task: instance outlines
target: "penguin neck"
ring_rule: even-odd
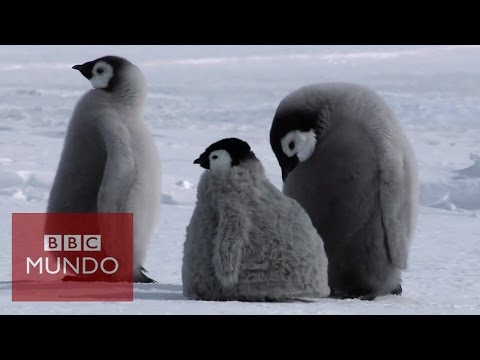
[[[127,83],[121,84],[111,93],[112,98],[120,105],[128,107],[143,108],[146,100],[147,94],[146,88],[142,86],[138,86]]]
[[[147,95],[147,86],[146,81],[142,73],[137,68],[133,68],[129,71],[124,73],[118,78],[116,80],[111,91],[112,97],[117,103],[125,105],[129,107],[136,107],[134,108],[142,107],[145,103]]]
[[[231,183],[235,185],[235,183],[239,181],[239,179],[245,179],[249,178],[255,184],[259,183],[265,179],[265,171],[263,166],[260,161],[256,159],[249,159],[243,162],[239,165],[234,167],[222,175],[223,179],[223,183],[226,180]]]
[[[261,179],[265,177],[265,171],[263,166],[259,160],[255,158],[251,158],[241,163],[239,166],[240,171],[244,170],[245,171],[249,171],[247,172],[251,173],[252,177],[257,180]]]

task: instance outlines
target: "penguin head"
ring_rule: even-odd
[[[287,177],[297,166],[308,161],[314,153],[320,140],[325,134],[328,129],[330,118],[329,107],[318,108],[297,105],[293,107],[290,103],[288,106],[280,106],[275,116],[270,134],[270,142],[282,170],[282,175],[283,181],[286,181]]]
[[[83,76],[88,79],[94,88],[112,92],[118,89],[126,81],[132,82],[133,77],[137,77],[141,74],[139,69],[129,61],[123,58],[116,56],[106,56],[87,62],[81,65],[76,65],[71,68],[80,71]]]
[[[256,159],[255,155],[251,150],[249,144],[239,139],[233,138],[224,139],[209,146],[205,151],[194,163],[199,165],[205,169],[212,171],[214,173],[218,173],[227,171],[233,167],[237,166],[248,160]]]

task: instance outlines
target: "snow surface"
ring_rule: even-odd
[[[480,314],[480,89],[479,46],[446,46],[43,46],[0,46],[0,230],[0,313],[20,314],[394,314]],[[412,246],[409,269],[404,273],[404,295],[400,297],[385,297],[369,302],[325,299],[308,303],[263,304],[193,302],[183,298],[181,290],[181,265],[185,228],[193,211],[197,183],[202,170],[191,163],[207,146],[221,138],[234,136],[247,140],[263,163],[272,182],[281,189],[281,173],[269,144],[269,131],[275,110],[282,98],[300,86],[322,81],[346,81],[363,83],[378,91],[393,108],[413,143],[419,161],[421,184],[421,208],[418,230]],[[159,285],[135,285],[135,301],[131,303],[11,303],[11,212],[43,212],[61,151],[66,127],[76,101],[91,85],[70,67],[107,54],[114,54],[126,57],[143,68],[149,81],[150,94],[147,105],[146,118],[155,138],[163,163],[163,206],[160,223],[151,244],[146,267]]]

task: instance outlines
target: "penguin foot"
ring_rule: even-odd
[[[402,285],[399,285],[398,287],[391,292],[391,295],[397,296],[401,296],[403,292]]]
[[[142,266],[135,271],[134,278],[134,283],[157,283],[157,282],[146,275],[146,273],[148,273]]]
[[[109,277],[102,277],[104,278],[98,276],[94,277],[90,276],[86,276],[71,275],[63,277],[62,282],[124,282],[124,279],[120,279]],[[146,275],[147,271],[142,267],[135,271],[133,282],[136,283],[158,283]],[[127,281],[130,282],[131,280]]]
[[[330,297],[332,298],[344,300],[353,299],[358,299],[364,301],[372,301],[376,299],[377,298],[377,294],[369,290],[354,290],[347,293],[332,292],[331,296]]]
[[[90,282],[94,283],[95,282],[116,283],[131,282],[131,279],[130,281],[125,279],[112,277],[102,276],[90,276],[68,275],[62,278],[63,283],[64,282]]]
[[[342,300],[353,299],[358,299],[362,301],[372,301],[376,299],[377,296],[378,295],[370,292],[365,292],[359,293],[355,292],[342,296],[341,298]]]
[[[372,301],[376,299],[377,295],[372,293],[364,295],[358,297],[358,299],[362,300],[363,301]]]
[[[64,282],[92,282],[92,279],[90,278],[78,276],[66,276],[62,278],[63,283]]]

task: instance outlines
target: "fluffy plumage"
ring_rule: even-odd
[[[329,295],[327,272],[327,261],[322,241],[312,224],[307,214],[297,202],[286,197],[268,181],[261,164],[251,152],[247,159],[223,172],[206,171],[202,176],[198,187],[197,204],[187,230],[184,252],[182,275],[185,296],[191,299],[213,300],[270,301],[307,297],[325,297]]]
[[[145,80],[140,69],[125,59],[109,56],[76,67],[83,75],[92,80],[92,69],[105,68],[101,75],[108,76],[102,81],[96,80],[93,85],[104,84],[103,88],[96,88],[87,92],[79,101],[73,113],[68,129],[60,162],[50,195],[47,212],[52,213],[134,213],[134,281],[139,282],[152,282],[143,272],[143,264],[160,205],[160,174],[158,153],[153,139],[144,121],[144,103],[147,93]],[[112,70],[106,69],[106,63]]]
[[[329,261],[329,283],[333,296],[372,299],[379,295],[401,292],[401,270],[406,268],[411,240],[414,233],[417,211],[417,171],[414,153],[407,139],[390,109],[376,93],[362,86],[349,84],[320,84],[305,87],[293,92],[281,102],[274,119],[271,131],[271,144],[282,169],[285,194],[297,200],[307,211],[324,242]],[[303,159],[282,150],[282,140],[293,131],[313,132],[317,138],[311,156]],[[289,144],[291,148],[309,146],[310,141],[297,144]]]

